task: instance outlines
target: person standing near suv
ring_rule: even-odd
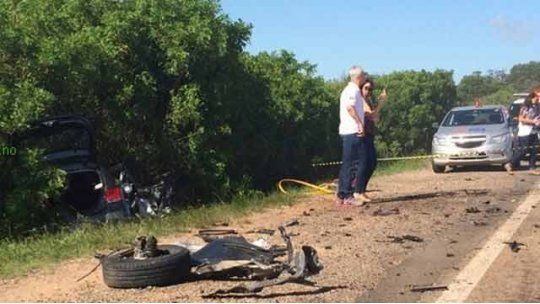
[[[511,162],[505,164],[505,168],[509,174],[513,174],[513,169],[519,167],[521,159],[525,154],[527,149],[529,150],[529,166],[530,174],[536,175],[540,175],[540,173],[536,169],[536,160],[538,140],[538,136],[534,128],[540,126],[539,114],[537,105],[539,100],[540,90],[538,90],[538,95],[533,88],[533,91],[525,99],[519,113],[518,119],[519,123],[518,128],[518,134],[517,147],[513,154]]]
[[[361,174],[365,171],[366,159],[366,152],[364,122],[364,100],[361,94],[359,86],[365,79],[362,67],[354,66],[349,69],[349,75],[350,81],[343,90],[340,97],[340,114],[339,135],[341,136],[343,145],[342,156],[342,163],[339,175],[339,181],[336,206],[346,206],[351,205],[360,206],[364,204],[367,200],[361,197],[355,199],[353,195],[352,178],[353,161],[359,161],[356,170],[357,174]]]

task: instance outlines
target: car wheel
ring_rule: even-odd
[[[445,165],[436,165],[436,164],[432,162],[432,168],[433,172],[438,173],[443,173],[445,170]]]
[[[137,260],[133,258],[133,251],[127,254],[119,252],[113,254],[102,258],[102,262],[103,278],[106,285],[115,288],[143,288],[149,286],[166,286],[176,284],[190,279],[191,261],[189,251],[184,247],[169,245],[159,245],[157,249],[168,252],[157,257],[153,257],[142,260]]]

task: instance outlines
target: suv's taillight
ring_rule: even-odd
[[[110,203],[120,201],[122,200],[122,192],[121,187],[117,186],[110,188],[105,191],[104,197],[106,201],[106,202]]]

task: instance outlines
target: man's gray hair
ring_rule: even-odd
[[[359,66],[352,66],[349,70],[349,77],[351,80],[358,76],[362,75],[363,73],[363,69]]]

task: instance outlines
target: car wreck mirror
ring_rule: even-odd
[[[437,122],[436,122],[432,124],[432,128],[434,129],[438,129],[439,125]]]

